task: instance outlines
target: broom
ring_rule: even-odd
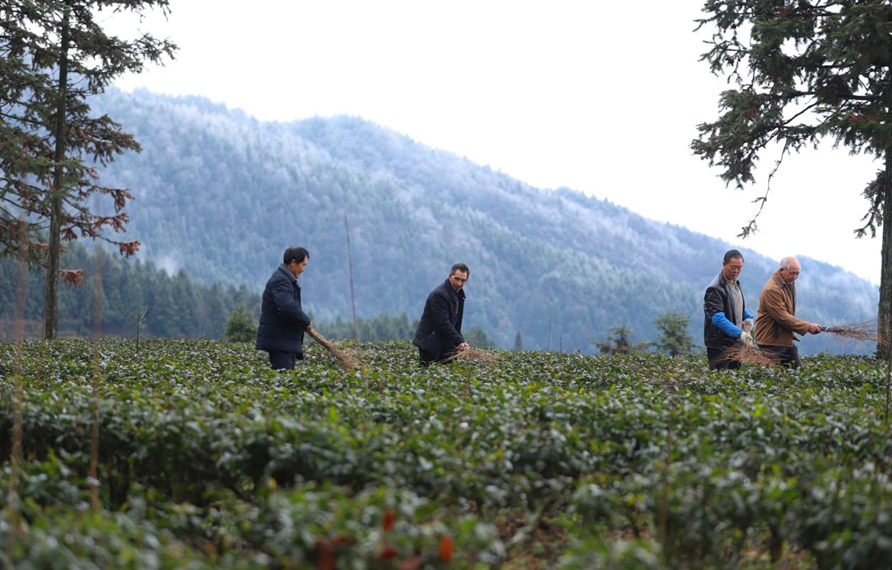
[[[772,352],[760,349],[753,346],[743,346],[735,344],[725,350],[719,359],[721,361],[736,361],[747,364],[763,365],[768,366],[780,364],[780,356]],[[743,323],[742,328],[745,332],[750,333],[750,328],[747,323]]]
[[[753,347],[748,347],[735,345],[726,349],[719,360],[724,361],[738,361],[746,364],[767,365],[765,366],[776,365],[780,362],[780,357],[774,353]]]
[[[358,363],[352,357],[342,350],[337,347],[330,341],[323,336],[310,325],[306,329],[307,333],[318,343],[324,347],[327,351],[336,357],[344,369],[348,371],[351,371],[358,367]]]
[[[461,358],[461,359],[477,361],[483,363],[490,363],[498,360],[502,356],[480,349],[471,347],[462,351],[456,351],[441,362],[449,362]]]
[[[876,321],[866,321],[861,322],[833,326],[824,328],[821,331],[836,335],[842,338],[858,341],[877,341]]]

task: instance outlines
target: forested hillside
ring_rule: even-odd
[[[122,156],[103,175],[105,184],[127,186],[133,193],[131,235],[142,240],[144,257],[174,271],[183,268],[200,282],[219,280],[260,290],[287,245],[303,245],[311,251],[311,261],[302,281],[305,305],[322,321],[351,315],[343,214],[350,219],[358,313],[363,316],[406,313],[412,321],[419,316],[427,293],[445,278],[452,262],[463,261],[471,267],[465,323],[483,328],[501,346],[509,347],[520,330],[526,348],[544,348],[550,325],[553,348],[593,350],[589,343],[620,324],[630,326],[639,340],[654,338],[653,318],[674,309],[692,316],[692,332],[700,338],[702,289],[719,270],[727,243],[675,226],[653,222],[617,206],[567,189],[541,190],[447,152],[431,149],[364,120],[347,117],[267,124],[199,98],[172,98],[141,91],[131,94],[112,91],[97,103],[97,110],[109,113],[140,141],[144,152]],[[803,274],[799,281],[800,316],[824,323],[864,320],[875,317],[877,289],[846,271],[803,258]],[[746,263],[742,280],[751,309],[757,304],[758,292],[777,263],[745,249]],[[803,344],[806,351],[826,346],[809,339]]]
[[[194,283],[182,270],[171,276],[150,261],[127,262],[117,255],[103,252],[98,263],[96,254],[88,252],[83,245],[74,242],[62,258],[62,268],[84,270],[85,276],[82,288],[61,288],[59,318],[61,336],[93,336],[96,309],[95,276],[101,267],[102,278],[101,335],[135,335],[135,325],[129,322],[119,306],[134,314],[156,304],[141,325],[141,334],[147,336],[221,338],[225,322],[235,306],[241,304],[255,311],[260,309],[260,295],[244,286],[224,285],[216,281],[210,284]],[[11,338],[16,304],[18,265],[13,258],[2,258],[0,262],[0,338]],[[43,307],[45,287],[43,273],[35,269],[29,273],[26,291],[25,316],[28,336],[40,336],[42,331]]]

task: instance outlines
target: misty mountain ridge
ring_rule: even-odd
[[[95,102],[97,112],[106,112],[139,140],[144,152],[125,154],[102,173],[103,184],[127,187],[137,198],[127,207],[132,219],[129,234],[143,241],[141,255],[172,271],[183,268],[197,281],[242,284],[259,291],[289,245],[305,245],[312,255],[302,282],[304,303],[320,319],[351,315],[343,214],[349,215],[358,311],[363,317],[404,312],[417,319],[428,292],[445,278],[452,263],[460,260],[471,266],[465,326],[481,326],[502,346],[509,347],[520,330],[526,348],[545,348],[551,327],[550,349],[593,351],[590,341],[603,338],[613,326],[630,325],[636,340],[655,338],[654,317],[676,309],[692,316],[692,331],[698,343],[702,340],[702,296],[706,285],[720,271],[722,255],[731,245],[675,225],[649,220],[624,208],[566,188],[542,190],[445,151],[429,148],[405,136],[356,117],[315,118],[291,122],[263,122],[199,97],[169,97],[138,90],[130,95],[114,89]],[[802,257],[803,273],[798,282],[799,317],[827,324],[875,319],[878,288],[843,269]],[[741,279],[750,310],[755,312],[759,292],[778,262],[743,248],[746,264]],[[803,340],[805,352],[835,347],[826,336]]]

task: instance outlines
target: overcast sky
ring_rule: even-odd
[[[635,2],[559,1],[412,1],[172,0],[170,18],[148,17],[138,28],[174,40],[180,48],[176,61],[117,82],[124,90],[142,86],[158,93],[201,95],[264,120],[287,121],[315,116],[356,115],[409,136],[419,142],[453,152],[541,188],[569,187],[624,206],[647,217],[676,224],[753,249],[777,259],[787,255],[805,255],[840,266],[875,283],[879,282],[880,238],[855,240],[853,232],[868,207],[860,192],[881,166],[870,157],[854,156],[825,142],[819,150],[787,157],[774,182],[756,235],[743,241],[735,237],[757,207],[750,202],[764,191],[767,176],[778,155],[763,156],[756,186],[743,191],[725,187],[716,170],[692,155],[689,146],[698,124],[716,118],[718,94],[727,85],[698,60],[708,32],[693,33],[703,0],[639,0]],[[136,27],[115,17],[108,24],[118,31]]]

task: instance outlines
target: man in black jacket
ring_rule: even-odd
[[[725,351],[736,344],[745,347],[753,347],[752,330],[753,316],[746,308],[745,302],[738,278],[742,271],[744,262],[742,254],[736,248],[725,253],[722,270],[707,287],[704,297],[704,339],[707,350],[708,365],[709,369],[735,369],[740,367],[741,362],[725,358]]]
[[[457,263],[451,267],[450,274],[446,281],[431,292],[426,301],[421,319],[412,342],[418,347],[421,364],[426,366],[433,362],[439,362],[459,351],[469,348],[461,334],[461,329],[465,296],[463,288],[469,276],[469,270],[466,264]]]
[[[269,279],[262,296],[262,308],[255,349],[268,351],[271,367],[275,370],[294,370],[295,361],[303,359],[302,343],[304,331],[311,323],[309,317],[302,311],[300,288],[297,280],[306,267],[309,257],[308,251],[301,247],[290,247],[284,252],[283,261]]]

